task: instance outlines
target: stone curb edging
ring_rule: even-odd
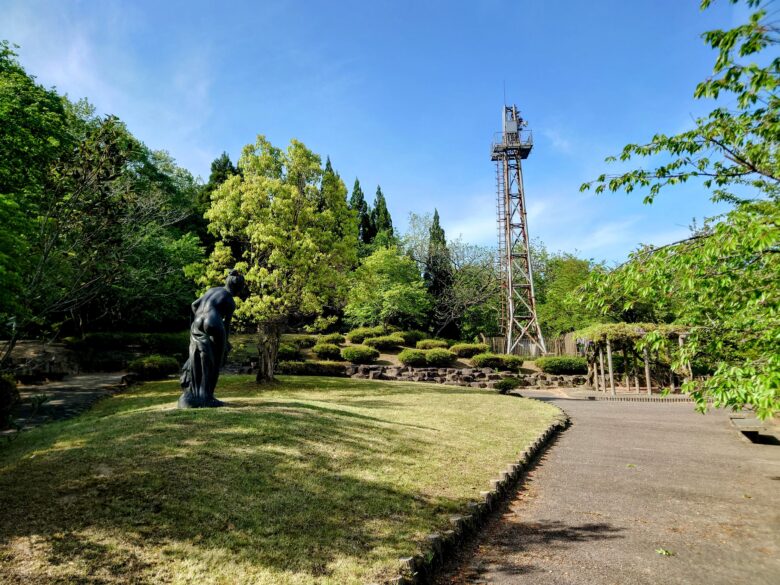
[[[468,503],[468,512],[450,517],[451,529],[428,535],[422,552],[410,557],[399,558],[399,574],[383,582],[382,585],[423,585],[429,582],[438,569],[461,547],[466,537],[475,534],[488,520],[492,511],[498,508],[518,487],[523,476],[534,463],[553,438],[570,424],[570,419],[563,410],[555,406],[559,412],[555,419],[520,455],[517,461],[508,464],[506,468],[499,472],[498,478],[490,480],[490,490],[480,492],[481,501]],[[373,582],[368,585],[379,585]]]
[[[695,403],[690,397],[684,396],[665,397],[655,396],[588,396],[584,398],[587,400],[619,402],[642,402],[665,403]],[[707,402],[713,402],[710,398]]]

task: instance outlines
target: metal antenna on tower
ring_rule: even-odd
[[[521,161],[527,158],[533,146],[532,133],[526,129],[527,124],[520,116],[516,106],[503,106],[503,131],[497,134],[491,148],[491,160],[496,161],[497,203],[497,213],[499,237],[499,264],[502,287],[501,327],[506,339],[506,353],[512,353],[522,344],[530,354],[547,353],[536,311],[524,190]]]

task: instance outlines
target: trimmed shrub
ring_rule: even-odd
[[[396,333],[403,338],[405,346],[414,347],[418,341],[426,338],[427,334],[424,332],[417,330],[411,330],[407,331],[403,331]]]
[[[313,335],[303,334],[283,334],[281,341],[286,344],[295,346],[300,349],[309,348],[313,347],[317,342],[317,337]]]
[[[399,335],[394,333],[394,334],[376,337],[366,338],[363,343],[370,347],[381,350],[386,350],[397,349],[404,344],[404,339]]]
[[[470,359],[475,367],[488,367],[496,369],[502,369],[505,365],[505,360],[503,355],[495,354],[488,352],[475,355]]]
[[[500,380],[495,384],[494,388],[500,392],[498,393],[505,394],[521,385],[521,381],[517,378],[513,377],[508,377]]]
[[[345,338],[352,343],[361,344],[367,337],[376,337],[381,336],[385,333],[385,329],[379,325],[375,327],[359,327],[347,333]]]
[[[504,363],[505,368],[512,371],[516,373],[519,372],[523,365],[525,358],[515,355],[503,355]]]
[[[406,349],[398,354],[398,358],[401,363],[407,366],[418,367],[424,366],[427,364],[425,351],[416,349]]]
[[[11,421],[11,414],[12,410],[19,400],[19,394],[17,389],[16,382],[12,377],[3,374],[0,378],[0,429],[7,427]]]
[[[278,361],[300,361],[302,358],[300,350],[300,347],[292,343],[286,343],[284,342],[279,344],[277,355]]]
[[[179,366],[177,360],[173,357],[158,355],[145,356],[134,360],[128,364],[128,370],[138,375],[141,380],[152,380],[164,378],[179,371]]]
[[[484,353],[489,351],[489,347],[487,344],[479,343],[458,343],[450,347],[450,351],[451,351],[460,357],[471,357],[480,353]]]
[[[581,357],[574,357],[562,356],[560,357],[544,357],[536,360],[536,365],[545,373],[562,375],[587,374],[587,363],[585,358]]]
[[[322,360],[341,360],[340,348],[334,343],[319,343],[312,348],[313,353]]]
[[[355,345],[346,347],[340,350],[340,354],[343,359],[355,364],[368,364],[374,362],[379,357],[379,353],[376,349],[362,345]]]
[[[329,334],[323,334],[318,336],[317,340],[317,344],[343,344],[345,341],[345,337],[339,333],[331,333]]]
[[[443,348],[435,348],[425,351],[426,362],[429,366],[436,367],[442,367],[450,365],[456,356],[448,350]]]
[[[275,369],[275,374],[286,375],[301,375],[320,376],[343,377],[346,373],[344,365],[339,363],[331,362],[305,361],[307,362],[283,361],[278,363]]]
[[[447,348],[448,344],[445,340],[439,339],[424,339],[416,342],[416,348],[425,350],[437,348]]]

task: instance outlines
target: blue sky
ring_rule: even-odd
[[[181,165],[207,179],[210,161],[225,149],[235,161],[242,147],[261,132],[280,147],[295,137],[332,162],[350,188],[357,175],[370,198],[380,183],[396,224],[403,229],[409,212],[426,213],[438,208],[447,235],[492,246],[496,241],[494,171],[488,152],[493,133],[500,129],[504,86],[508,103],[516,103],[534,131],[535,147],[524,167],[530,233],[553,250],[575,251],[595,260],[619,261],[640,242],[664,244],[684,236],[691,221],[723,211],[709,202],[707,194],[692,185],[666,192],[651,206],[641,205],[641,195],[579,193],[580,183],[620,168],[603,163],[604,156],[617,153],[625,143],[646,141],[654,131],[678,132],[712,106],[692,99],[695,84],[710,72],[714,57],[700,38],[701,31],[732,26],[744,18],[744,9],[721,2],[701,13],[697,0],[534,0],[340,2],[72,1],[0,0],[0,36],[20,45],[20,59],[29,72],[73,98],[87,97],[103,113],[117,114],[149,147],[169,150]]]

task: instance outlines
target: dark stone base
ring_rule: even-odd
[[[224,406],[225,403],[213,397],[203,398],[194,395],[188,392],[184,392],[180,397],[177,405],[179,409],[200,408],[212,408]]]

